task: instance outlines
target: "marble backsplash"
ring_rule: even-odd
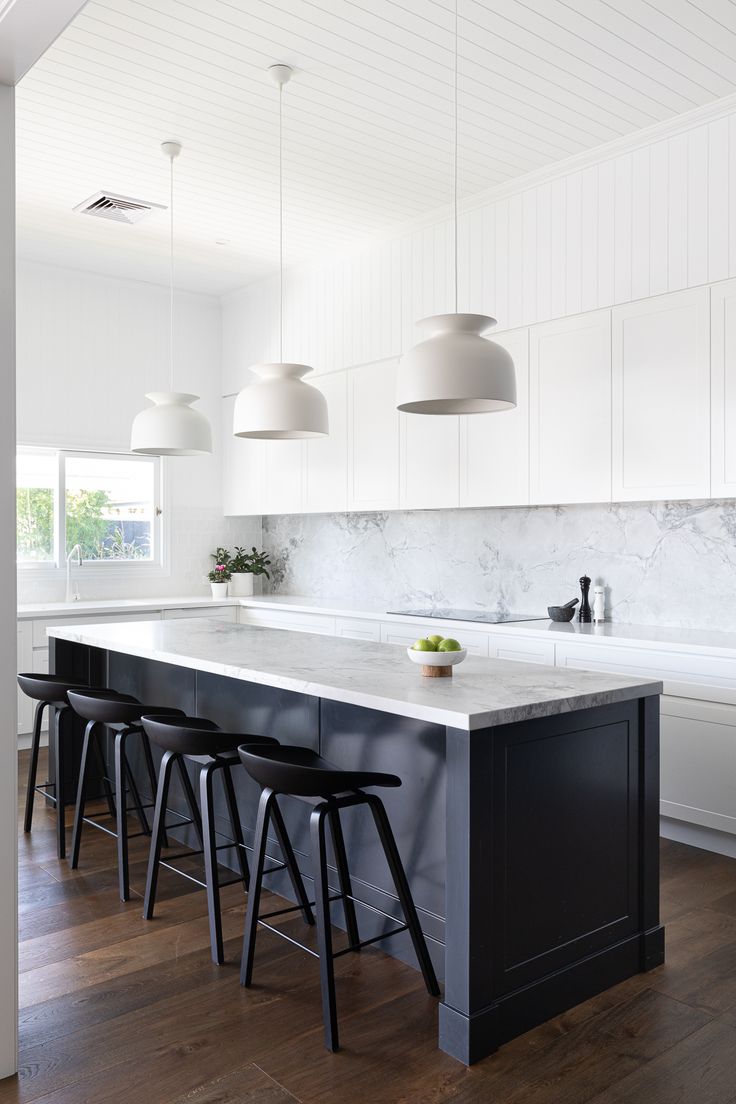
[[[544,614],[548,605],[562,603],[579,594],[578,578],[585,573],[606,586],[607,614],[612,620],[636,624],[736,631],[736,500],[669,502],[324,515],[263,517],[263,543],[276,563],[270,590],[280,593],[386,602],[386,608],[437,606],[494,609]]]

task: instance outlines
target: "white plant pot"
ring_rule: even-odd
[[[254,592],[254,577],[252,573],[248,572],[235,572],[231,575],[230,586],[230,592],[232,596],[239,597],[245,597],[252,596]]]
[[[211,583],[212,599],[222,599],[227,597],[228,593],[228,582],[224,582],[220,583]]]

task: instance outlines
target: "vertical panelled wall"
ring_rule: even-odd
[[[492,314],[504,329],[635,300],[736,275],[736,110],[623,151],[469,210],[461,216],[459,231],[459,309]],[[321,373],[401,354],[415,339],[414,322],[424,316],[452,309],[452,224],[445,221],[416,230],[341,261],[286,274],[284,358],[310,363]],[[224,394],[232,393],[244,382],[246,365],[277,357],[277,282],[266,280],[224,299]]]

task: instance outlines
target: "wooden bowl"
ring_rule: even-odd
[[[411,660],[422,667],[422,675],[426,677],[445,677],[452,676],[452,668],[463,661],[467,655],[466,649],[449,652],[416,651],[409,646],[407,653]]]

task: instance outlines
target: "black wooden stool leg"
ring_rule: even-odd
[[[275,805],[274,792],[266,787],[260,797],[254,840],[254,865],[248,897],[241,964],[240,981],[242,986],[249,987],[252,981],[253,965],[264,864],[266,853],[267,836],[270,812]]]
[[[121,900],[127,902],[130,898],[128,859],[128,838],[126,776],[127,770],[126,745],[130,730],[125,729],[116,733],[114,749],[117,817],[117,844],[119,891]]]
[[[161,852],[163,841],[169,788],[171,776],[176,755],[173,751],[168,751],[163,754],[160,767],[149,856],[143,913],[144,919],[152,919],[154,909]]]
[[[360,939],[354,903],[352,899],[352,888],[347,859],[344,838],[338,809],[331,808],[328,813],[340,887],[340,891],[344,896],[343,905],[349,942],[353,950],[360,951],[359,944]]]
[[[307,924],[314,925],[315,920],[287,831],[275,796],[271,808],[271,816],[275,832],[297,901],[301,908],[304,920]]]
[[[198,836],[201,848],[204,848],[203,826],[199,808],[197,802],[184,760],[180,755],[177,759],[178,767],[184,793],[190,812],[191,818]]]
[[[105,798],[109,813],[112,817],[116,817],[116,810],[113,792],[108,776],[108,769],[107,764],[100,741],[100,737],[96,735],[91,744],[91,749],[94,753],[105,796]]]
[[[92,745],[96,743],[95,722],[90,720],[85,728],[82,752],[79,770],[77,793],[73,827],[70,864],[72,869],[78,869],[81,840],[85,811],[88,762]]]
[[[154,762],[149,740],[144,731],[141,735],[142,749],[151,789],[151,796],[154,803],[157,790],[157,782]],[[163,842],[163,846],[168,848],[168,839],[164,831]]]
[[[32,822],[39,753],[41,728],[44,709],[48,703],[44,701],[39,701],[35,709],[34,722],[28,773],[24,822],[24,832],[31,832]]]
[[[213,761],[202,768],[200,774],[200,804],[204,837],[203,842],[204,860],[212,959],[216,964],[221,965],[224,961],[224,952],[222,934],[216,836],[214,810],[213,777],[219,765]]]
[[[125,774],[128,780],[132,801],[139,823],[144,834],[150,835],[150,829],[133,771],[126,755],[125,766]]]
[[[381,800],[375,794],[366,794],[366,800],[370,807],[396,889],[425,983],[428,992],[434,996],[439,995],[439,987],[436,976],[421,928],[405,873],[385,809]]]
[[[330,895],[327,874],[325,823],[329,809],[323,804],[314,809],[310,817],[310,830],[314,871],[316,913],[325,1043],[328,1050],[335,1051],[339,1049],[332,942],[329,899]]]
[[[222,768],[222,777],[232,834],[232,838],[235,840],[238,863],[245,890],[247,891],[250,881],[250,876],[244,840],[230,767],[226,766]]]
[[[53,735],[55,766],[55,778],[54,782],[57,842],[57,854],[59,859],[64,859],[66,852],[65,808],[64,795],[64,743],[65,743],[62,720],[69,712],[68,707],[58,708],[53,705]]]

